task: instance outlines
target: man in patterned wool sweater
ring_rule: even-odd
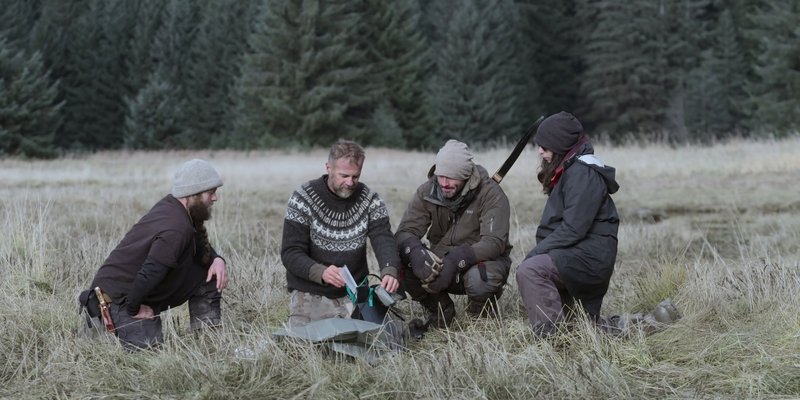
[[[358,285],[369,275],[367,260],[367,239],[369,238],[380,268],[381,286],[389,292],[395,292],[399,286],[397,275],[400,262],[396,244],[391,229],[387,207],[382,199],[359,180],[365,157],[363,148],[351,141],[340,140],[332,145],[326,165],[327,174],[305,183],[290,196],[284,222],[281,255],[281,260],[286,269],[287,285],[290,295],[288,326],[292,327],[301,326],[313,321],[329,318],[350,318],[355,307],[348,297],[340,270],[346,265]]]

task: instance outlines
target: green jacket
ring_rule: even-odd
[[[509,242],[509,230],[510,208],[509,201],[501,187],[493,180],[482,166],[475,165],[471,176],[460,194],[460,200],[448,202],[443,197],[432,168],[428,175],[429,179],[417,189],[406,210],[398,227],[395,237],[398,245],[410,237],[423,238],[426,234],[432,251],[441,257],[452,248],[465,244],[471,245],[478,261],[485,261],[502,259],[510,264],[509,254],[512,248]]]

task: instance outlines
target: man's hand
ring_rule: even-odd
[[[382,277],[381,286],[389,292],[392,293],[396,292],[396,291],[399,287],[399,281],[395,278],[389,275],[386,275]]]
[[[340,273],[341,268],[334,265],[330,265],[324,270],[322,277],[323,282],[324,282],[335,287],[340,288],[345,286],[345,282]]]
[[[441,266],[441,261],[433,252],[423,245],[418,238],[409,238],[403,243],[401,252],[411,268],[414,275],[424,283],[432,282],[438,274]]]
[[[224,260],[220,257],[216,257],[209,268],[208,271],[206,282],[211,282],[212,277],[216,277],[216,288],[220,293],[227,287],[228,279],[226,271],[226,265]]]
[[[437,277],[431,282],[424,284],[422,288],[431,293],[438,293],[448,288],[455,280],[455,278],[459,271],[457,263],[451,258],[446,257],[443,261],[443,268]]]
[[[150,306],[142,304],[143,305],[140,305],[138,313],[134,316],[132,316],[132,318],[137,319],[154,319],[155,317],[153,309]]]
[[[458,273],[464,271],[470,267],[477,263],[475,254],[470,245],[463,245],[452,249],[446,254],[442,262],[443,265],[442,270],[437,278],[426,286],[422,286],[431,293],[438,293],[446,289],[453,284]]]

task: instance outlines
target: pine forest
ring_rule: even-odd
[[[265,149],[325,147],[338,138],[349,138],[367,146],[403,149],[430,149],[451,137],[479,146],[514,141],[536,117],[564,110],[577,114],[590,134],[613,143],[644,140],[671,143],[708,143],[731,137],[782,137],[797,132],[800,119],[800,2],[791,0],[369,0],[0,0],[0,156],[47,158],[75,152],[122,149]]]

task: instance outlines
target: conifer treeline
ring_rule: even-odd
[[[45,157],[72,151],[115,149],[235,148],[240,149],[323,146],[342,136],[367,145],[415,149],[436,147],[451,136],[475,144],[514,139],[536,116],[568,109],[580,117],[589,132],[618,141],[646,136],[672,142],[705,141],[730,135],[759,136],[795,133],[800,117],[800,1],[787,0],[301,0],[0,0],[0,154]]]

